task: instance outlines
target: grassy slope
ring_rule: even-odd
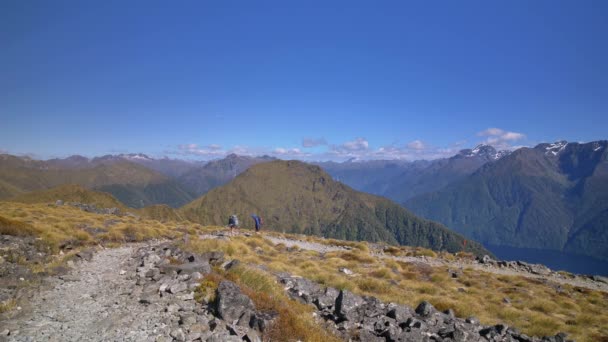
[[[228,215],[237,214],[245,227],[252,227],[254,221],[249,217],[253,213],[261,215],[264,219],[266,229],[311,235],[319,235],[349,240],[361,240],[418,245],[438,250],[459,251],[462,245],[463,237],[436,223],[418,218],[405,209],[386,199],[356,191],[340,183],[333,181],[330,176],[318,167],[295,161],[274,161],[253,166],[228,184],[212,191],[180,209],[184,216],[192,221],[206,224],[225,225]],[[480,245],[473,243],[468,245],[478,254],[487,253]]]
[[[263,265],[270,271],[283,271],[309,278],[326,285],[350,290],[358,294],[375,296],[383,300],[415,306],[422,300],[427,300],[440,309],[452,308],[461,317],[476,316],[485,324],[503,322],[531,335],[551,335],[563,330],[579,341],[599,341],[608,337],[608,294],[600,292],[541,282],[513,276],[501,276],[467,268],[459,278],[451,278],[444,267],[433,267],[378,258],[371,255],[366,242],[332,242],[352,246],[352,251],[320,254],[315,252],[290,249],[281,244],[275,246],[260,236],[246,237],[234,237],[227,241],[197,239],[197,234],[210,232],[222,228],[172,222],[162,223],[157,221],[87,213],[68,206],[57,207],[44,204],[31,204],[0,202],[0,232],[16,235],[20,233],[40,237],[42,242],[54,247],[68,241],[76,245],[105,244],[122,242],[133,237],[140,240],[162,237],[179,237],[186,233],[192,234],[185,248],[199,252],[222,249],[229,259],[238,258],[246,264]],[[207,291],[222,277],[236,281],[260,308],[276,309],[285,317],[272,332],[278,342],[295,335],[302,340],[319,341],[332,340],[310,322],[310,309],[289,301],[271,275],[259,269],[245,266],[234,271],[205,278],[200,291]],[[405,247],[394,247],[388,250],[393,254],[410,253],[412,249]],[[108,231],[93,235],[85,230],[86,226],[103,228]],[[351,277],[339,271],[339,267],[347,267],[358,275]],[[329,242],[309,235],[308,240],[320,243]],[[442,252],[441,257],[452,259],[456,256]],[[412,253],[433,254],[429,251],[419,250]],[[504,297],[510,298],[510,304],[503,302]],[[303,236],[285,236],[302,240]]]
[[[378,258],[371,255],[367,243],[344,243],[353,247],[352,251],[321,253],[310,251],[288,249],[282,244],[275,245],[258,236],[233,238],[229,241],[191,239],[186,248],[199,252],[222,250],[232,258],[237,258],[247,264],[266,266],[271,271],[288,273],[305,277],[326,285],[352,291],[357,294],[374,296],[386,302],[396,302],[414,307],[425,299],[441,310],[453,309],[458,317],[476,316],[484,324],[505,323],[530,335],[553,335],[561,331],[568,333],[570,338],[580,341],[602,341],[608,337],[608,294],[601,292],[548,283],[522,277],[498,275],[466,268],[458,278],[452,278],[446,267],[432,267],[425,265]],[[241,279],[239,273],[235,277],[250,288],[258,288],[262,285],[273,282],[271,275],[261,276],[258,268],[253,267],[257,276]],[[433,253],[429,251],[411,251],[405,246],[393,253]],[[338,270],[345,267],[355,272],[355,276],[348,276]],[[309,241],[324,243],[328,241],[308,236]],[[445,253],[441,257],[452,259],[457,256]],[[303,239],[303,236],[292,236],[282,235],[289,238]],[[509,299],[510,303],[504,302],[505,297]]]
[[[110,194],[98,191],[90,190],[78,185],[68,184],[46,190],[36,191],[23,194],[9,199],[11,202],[28,203],[54,203],[58,200],[62,200],[65,202],[76,202],[80,203],[93,204],[101,208],[107,208],[116,207],[122,210],[127,210],[126,206],[123,204]]]
[[[151,205],[138,209],[129,208],[109,193],[87,189],[78,185],[70,185],[56,187],[51,189],[31,192],[11,198],[7,201],[34,204],[53,204],[58,200],[62,200],[65,202],[75,202],[89,204],[93,204],[100,208],[110,208],[115,207],[120,209],[123,213],[130,212],[145,218],[160,221],[182,221],[183,219],[174,208],[164,205]]]

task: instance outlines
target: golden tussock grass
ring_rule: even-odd
[[[431,267],[425,264],[383,259],[370,255],[368,243],[340,242],[344,246],[351,247],[350,251],[321,253],[286,247],[284,244],[274,245],[260,236],[245,237],[240,235],[226,240],[200,240],[192,234],[190,240],[183,247],[198,252],[221,250],[231,259],[238,259],[245,264],[263,265],[272,271],[280,271],[308,278],[327,286],[349,290],[362,295],[372,295],[382,300],[404,304],[414,307],[425,299],[440,309],[453,309],[459,317],[475,316],[484,324],[506,323],[529,335],[551,335],[561,331],[568,333],[570,338],[580,341],[603,341],[608,335],[608,293],[562,285],[559,293],[551,284],[522,277],[497,275],[466,268],[458,278],[449,277],[446,267]],[[55,208],[44,205],[25,205],[0,201],[0,215],[4,220],[3,231],[15,234],[31,234],[55,249],[62,244],[87,245],[103,243],[107,246],[133,239],[137,241],[150,238],[180,238],[185,233],[207,233],[224,229],[220,227],[206,227],[182,222],[176,223],[84,213],[77,209],[68,207]],[[322,341],[333,339],[313,323],[311,308],[289,300],[271,276],[262,271],[244,268],[221,277],[229,277],[241,285],[261,307],[275,310],[281,313],[281,318],[270,333],[278,340],[291,340]],[[394,247],[394,254],[435,256],[435,252],[420,248]],[[312,242],[329,244],[331,240],[312,237],[296,237]],[[87,226],[102,228],[103,232],[96,234],[83,228]],[[348,276],[338,270],[345,266],[354,272],[355,276]],[[213,289],[219,278],[206,283],[207,288]],[[467,253],[460,253],[454,258],[468,258]],[[440,252],[441,259],[451,259],[449,255]]]

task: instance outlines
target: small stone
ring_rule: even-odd
[[[191,275],[191,279],[194,280],[199,280],[203,278],[202,274],[199,272],[193,272]]]
[[[344,267],[340,267],[339,270],[341,272],[347,275],[353,275],[354,273],[353,271],[349,270],[350,269]]]
[[[506,297],[503,298],[503,303],[508,304],[512,303],[511,302],[510,298]]]
[[[186,301],[190,300],[194,300],[194,292],[190,292],[190,293],[178,296],[176,297],[180,300]]]
[[[168,292],[174,294],[187,290],[188,287],[187,284],[183,283],[177,283],[172,285],[171,285],[168,290]]]
[[[199,334],[204,332],[209,331],[209,325],[199,324],[201,323],[195,323],[190,326],[189,331],[191,333],[199,333]]]
[[[178,311],[180,308],[178,305],[174,304],[170,304],[166,307],[165,311],[169,313],[173,313],[178,312]]]
[[[125,275],[127,272],[124,270],[120,270],[119,275]]]
[[[0,331],[0,336],[8,336],[10,334],[10,330],[6,329],[4,330],[1,332]]]
[[[186,339],[186,337],[182,329],[180,328],[172,331],[171,330],[170,336],[174,338],[175,340],[180,341],[185,341]]]
[[[467,323],[477,325],[475,324],[479,324],[479,320],[474,317],[469,317],[464,321]]]

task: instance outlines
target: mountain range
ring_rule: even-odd
[[[64,159],[52,159],[45,162],[24,157],[18,157],[4,154],[0,156],[0,199],[4,199],[19,195],[30,191],[43,190],[66,184],[77,184],[92,189],[108,192],[125,204],[130,207],[139,208],[152,204],[165,204],[175,207],[180,206],[192,200],[194,196],[181,185],[173,179],[149,168],[122,157],[108,156],[90,159],[79,156],[74,156]]]
[[[454,252],[462,250],[464,245],[464,237],[451,231],[440,224],[417,217],[406,209],[387,199],[357,191],[332,179],[330,175],[317,166],[297,161],[281,161],[277,160],[252,166],[228,184],[214,189],[179,210],[184,217],[192,221],[206,224],[227,225],[227,217],[236,213],[241,219],[244,226],[252,227],[254,221],[248,217],[254,213],[263,216],[266,229],[349,240],[381,241]],[[466,248],[477,255],[489,252],[480,245],[471,241]]]
[[[472,149],[463,149],[457,154],[449,158],[443,158],[429,161],[421,160],[411,162],[403,161],[369,161],[337,163],[333,162],[317,163],[336,179],[358,190],[386,197],[401,203],[417,195],[434,191],[463,178],[473,173],[484,164],[498,160],[512,152],[506,150],[498,151],[492,146],[481,144]]]
[[[599,141],[588,143],[570,143],[562,141],[551,144],[540,144],[533,148],[521,148],[495,162],[485,164],[472,174],[437,191],[410,198],[405,205],[419,215],[444,223],[451,228],[485,244],[564,251],[608,260],[608,141]]]
[[[324,177],[354,188],[340,193],[344,196],[362,198],[353,189],[386,197],[408,208],[418,215],[440,222],[471,239],[491,245],[554,250],[608,259],[608,168],[606,158],[606,141],[597,141],[584,144],[564,141],[511,151],[499,151],[486,144],[463,150],[450,158],[414,161],[384,160],[310,163],[328,172]],[[218,204],[211,205],[208,198],[222,192],[228,200],[215,199],[228,209],[238,197],[238,191],[246,191],[244,186],[235,191],[232,183],[229,190],[217,188],[233,182],[240,185],[239,176],[255,165],[272,162],[276,159],[268,156],[255,157],[230,155],[225,158],[204,162],[164,158],[156,159],[143,154],[121,154],[91,158],[79,156],[42,161],[8,155],[0,155],[0,199],[6,199],[32,191],[49,189],[64,184],[78,184],[89,189],[107,192],[129,207],[140,208],[160,203],[177,209],[187,204],[189,217],[197,220],[208,219],[218,223],[223,212],[214,216],[202,209],[198,214],[193,214],[193,206],[208,208]],[[338,217],[324,213],[322,218],[307,216],[314,212],[298,205],[311,206],[316,202],[305,202],[294,201],[275,221],[271,212],[264,214],[275,224],[288,231],[331,235],[343,238],[359,238],[400,242],[396,237],[393,241],[375,222],[371,230],[354,224],[352,232],[332,232],[330,226]],[[151,207],[149,211],[158,217],[185,215],[182,209],[176,211],[166,207]],[[347,216],[356,211],[357,204],[344,202],[343,222],[350,222]],[[292,202],[284,200],[264,202],[266,209]],[[274,181],[263,178],[265,182],[283,182],[286,190],[289,182],[282,181],[278,171],[273,171]],[[290,182],[298,183],[299,173],[291,174]],[[376,219],[362,211],[365,220],[373,223]],[[282,198],[276,188],[268,197]],[[302,190],[296,187],[289,191],[294,197]],[[256,203],[251,195],[248,200]],[[201,201],[207,201],[203,207]]]

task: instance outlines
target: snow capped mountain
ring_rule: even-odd
[[[565,149],[569,142],[565,141],[558,141],[551,144],[542,144],[544,149],[545,149],[545,154],[555,156]]]
[[[498,151],[493,147],[489,145],[481,144],[472,149],[465,149],[461,150],[457,156],[470,158],[474,157],[478,157],[483,158],[487,160],[497,160],[511,153],[511,151],[506,150],[502,150]]]
[[[600,143],[601,142],[596,141],[592,143],[593,152],[597,152],[601,150],[605,147],[605,146]]]
[[[154,159],[142,153],[131,153],[129,154],[120,154],[119,157],[129,160],[147,160],[149,161],[154,160]]]

